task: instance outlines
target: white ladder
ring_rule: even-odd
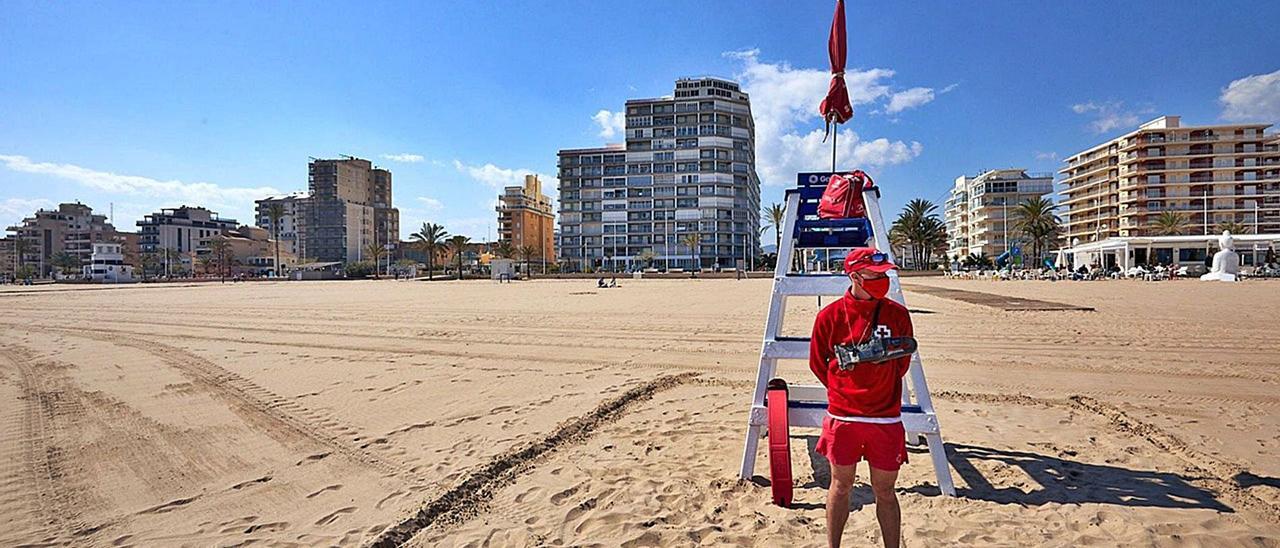
[[[809,337],[781,337],[786,298],[796,296],[842,296],[849,287],[849,278],[841,273],[815,275],[790,272],[795,249],[852,247],[866,245],[865,230],[860,234],[850,227],[858,224],[847,220],[821,221],[816,219],[816,203],[826,185],[829,173],[801,173],[798,177],[798,187],[786,192],[786,207],[770,305],[768,310],[757,378],[752,398],[740,475],[740,479],[748,479],[753,475],[759,440],[764,436],[768,418],[765,402],[768,381],[776,374],[778,359],[809,360]],[[911,358],[907,381],[902,388],[902,419],[908,438],[913,444],[927,443],[940,492],[949,496],[956,495],[945,453],[939,425],[932,403],[919,353],[915,352]],[[788,384],[788,417],[791,428],[820,428],[826,415],[827,400],[825,387],[819,384]],[[878,201],[879,189],[874,187],[864,190],[864,201],[872,245],[892,258],[892,251]],[[890,271],[890,298],[905,306],[897,271]],[[814,236],[841,245],[814,245]],[[841,234],[864,240],[857,242],[840,241]],[[806,233],[807,242],[801,242],[798,226]]]

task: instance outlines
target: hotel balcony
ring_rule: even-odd
[[[1105,172],[1111,169],[1119,166],[1119,162],[1113,159],[1111,162],[1107,162],[1100,165],[1075,174],[1070,174],[1071,169],[1059,171],[1066,176],[1062,182],[1069,184],[1073,182],[1092,175]]]

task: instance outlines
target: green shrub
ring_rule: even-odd
[[[345,276],[348,278],[364,278],[373,275],[376,267],[370,262],[364,261],[348,263],[345,268]]]

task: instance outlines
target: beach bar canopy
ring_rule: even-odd
[[[1124,270],[1141,265],[1167,265],[1202,264],[1217,251],[1219,234],[1137,237],[1113,237],[1101,241],[1084,243],[1058,251],[1057,266],[1064,266],[1064,260],[1070,260],[1072,267],[1077,268],[1084,265],[1116,266]],[[1235,251],[1240,255],[1242,266],[1255,266],[1263,263],[1269,250],[1280,250],[1280,234],[1232,234]]]

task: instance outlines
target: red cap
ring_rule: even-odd
[[[891,261],[889,255],[871,247],[861,247],[851,249],[844,259],[844,270],[846,274],[863,270],[884,273],[897,268]]]

